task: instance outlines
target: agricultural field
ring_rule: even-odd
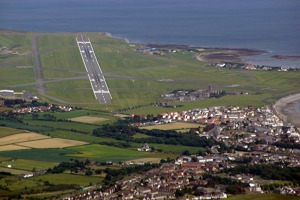
[[[198,128],[202,126],[203,126],[203,125],[191,123],[177,122],[173,123],[169,123],[165,124],[157,125],[142,127],[142,129],[151,130],[155,129],[164,130],[182,130],[189,131],[189,129],[194,128]]]
[[[43,170],[54,167],[58,163],[51,162],[47,162],[31,160],[21,159],[11,159],[9,160],[3,161],[0,163],[0,167],[6,167],[9,165],[11,165],[11,169],[16,169],[29,171],[33,171],[33,169],[37,171],[39,170]]]
[[[95,126],[97,125],[79,123],[75,122],[63,121],[55,121],[37,120],[25,120],[28,124],[32,126],[43,127],[58,129],[69,130],[75,130],[80,131],[86,133],[92,133],[93,130],[99,127]]]
[[[0,137],[3,137],[11,135],[18,133],[21,133],[25,131],[23,130],[15,129],[7,127],[1,127],[0,125]]]
[[[16,134],[4,137],[1,138],[0,145],[2,145],[13,144],[27,141],[31,141],[45,139],[50,137],[43,135],[35,133],[18,133],[20,134]]]
[[[91,182],[93,184],[100,183],[104,179],[101,177],[96,177],[80,175],[68,174],[47,174],[32,179],[35,180],[49,181],[49,183],[56,184],[74,184],[82,186],[89,186]]]
[[[101,161],[123,161],[136,159],[146,157],[151,157],[151,153],[149,152],[139,152],[136,150],[132,150],[119,148],[105,145],[101,145],[93,144],[92,145],[88,145],[68,148],[68,150],[74,151],[79,153],[73,154],[68,154],[68,156],[76,157],[84,159],[87,158],[94,160]]]
[[[7,144],[9,145],[1,145],[0,148],[0,152],[3,151],[9,151],[20,150],[25,149],[29,149],[31,148],[27,147],[11,144]]]
[[[51,127],[43,127],[34,125],[30,125],[22,123],[19,123],[14,121],[2,120],[0,118],[0,124],[4,126],[13,128],[17,129],[21,129],[25,130],[23,132],[29,131],[36,132],[41,132],[50,131],[52,130]]]
[[[17,145],[24,146],[26,147],[39,149],[43,148],[64,148],[74,146],[79,146],[87,144],[88,143],[80,141],[72,140],[57,138],[51,138],[49,139],[45,139],[33,141],[17,143]]]
[[[117,142],[117,140],[112,138],[101,137],[97,137],[90,134],[85,134],[73,132],[67,131],[61,131],[57,130],[59,131],[53,131],[47,132],[51,137],[58,138],[62,138],[66,139],[75,140],[83,141],[89,143],[110,142]]]
[[[30,173],[30,171],[25,170],[15,169],[4,167],[0,167],[0,171],[4,172],[8,172],[14,175],[17,175]],[[1,186],[1,182],[0,180],[0,184]]]
[[[72,158],[74,158],[75,157],[67,156],[69,154],[76,154],[77,152],[72,151],[68,149],[62,149],[58,148],[56,149],[34,149],[22,150],[8,151],[0,152],[0,156],[2,157],[6,157],[16,159],[22,159],[39,161],[50,162],[59,162],[68,161]]]
[[[95,116],[81,116],[79,117],[69,118],[69,120],[82,123],[86,123],[97,124],[110,120],[107,118]]]

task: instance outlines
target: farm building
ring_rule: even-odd
[[[15,95],[14,91],[12,90],[0,90],[0,97],[14,97]]]
[[[151,149],[147,143],[146,142],[143,146],[137,149],[139,151],[151,151]]]

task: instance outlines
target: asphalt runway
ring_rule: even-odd
[[[108,87],[101,69],[95,54],[91,43],[89,39],[86,35],[82,34],[79,34],[77,38],[76,38],[79,50],[87,72],[90,82],[91,85],[96,99],[100,101],[101,104],[111,104],[112,98]]]

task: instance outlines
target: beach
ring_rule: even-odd
[[[299,128],[300,128],[300,115],[299,104],[298,106],[300,99],[300,94],[296,94],[294,95],[290,95],[286,97],[280,99],[274,104],[274,108],[276,111],[279,117],[287,123],[290,123],[294,125]]]

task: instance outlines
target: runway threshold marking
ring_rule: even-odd
[[[91,78],[89,74],[88,74],[89,80],[92,87],[95,98],[99,100],[101,103],[101,100],[97,98],[97,95],[95,94],[101,93],[103,97],[104,103],[106,103],[107,102],[105,98],[104,97],[104,93],[106,93],[110,95],[110,99],[112,99],[112,97],[109,91],[107,84],[103,75],[102,76],[100,80],[104,82],[106,86],[107,90],[107,91],[102,90],[98,90],[96,91],[93,85],[92,80],[93,82],[96,80],[92,79]],[[86,65],[85,60],[83,56],[83,53],[85,53],[85,51],[83,51],[80,49],[84,47],[79,45],[81,44],[88,44],[92,50],[89,50],[90,53],[94,53],[94,50],[90,41],[87,37],[88,41],[78,41],[77,37],[76,39],[77,43],[81,56],[82,59],[85,66],[86,71],[89,73]],[[95,60],[93,60],[94,63],[96,59],[96,61],[98,66],[101,73],[102,73],[102,71],[95,54]],[[89,62],[87,59],[86,62]],[[100,74],[97,75],[100,76]],[[97,87],[97,85],[94,86]],[[102,87],[104,87],[103,85]],[[86,58],[86,55],[85,56]]]

